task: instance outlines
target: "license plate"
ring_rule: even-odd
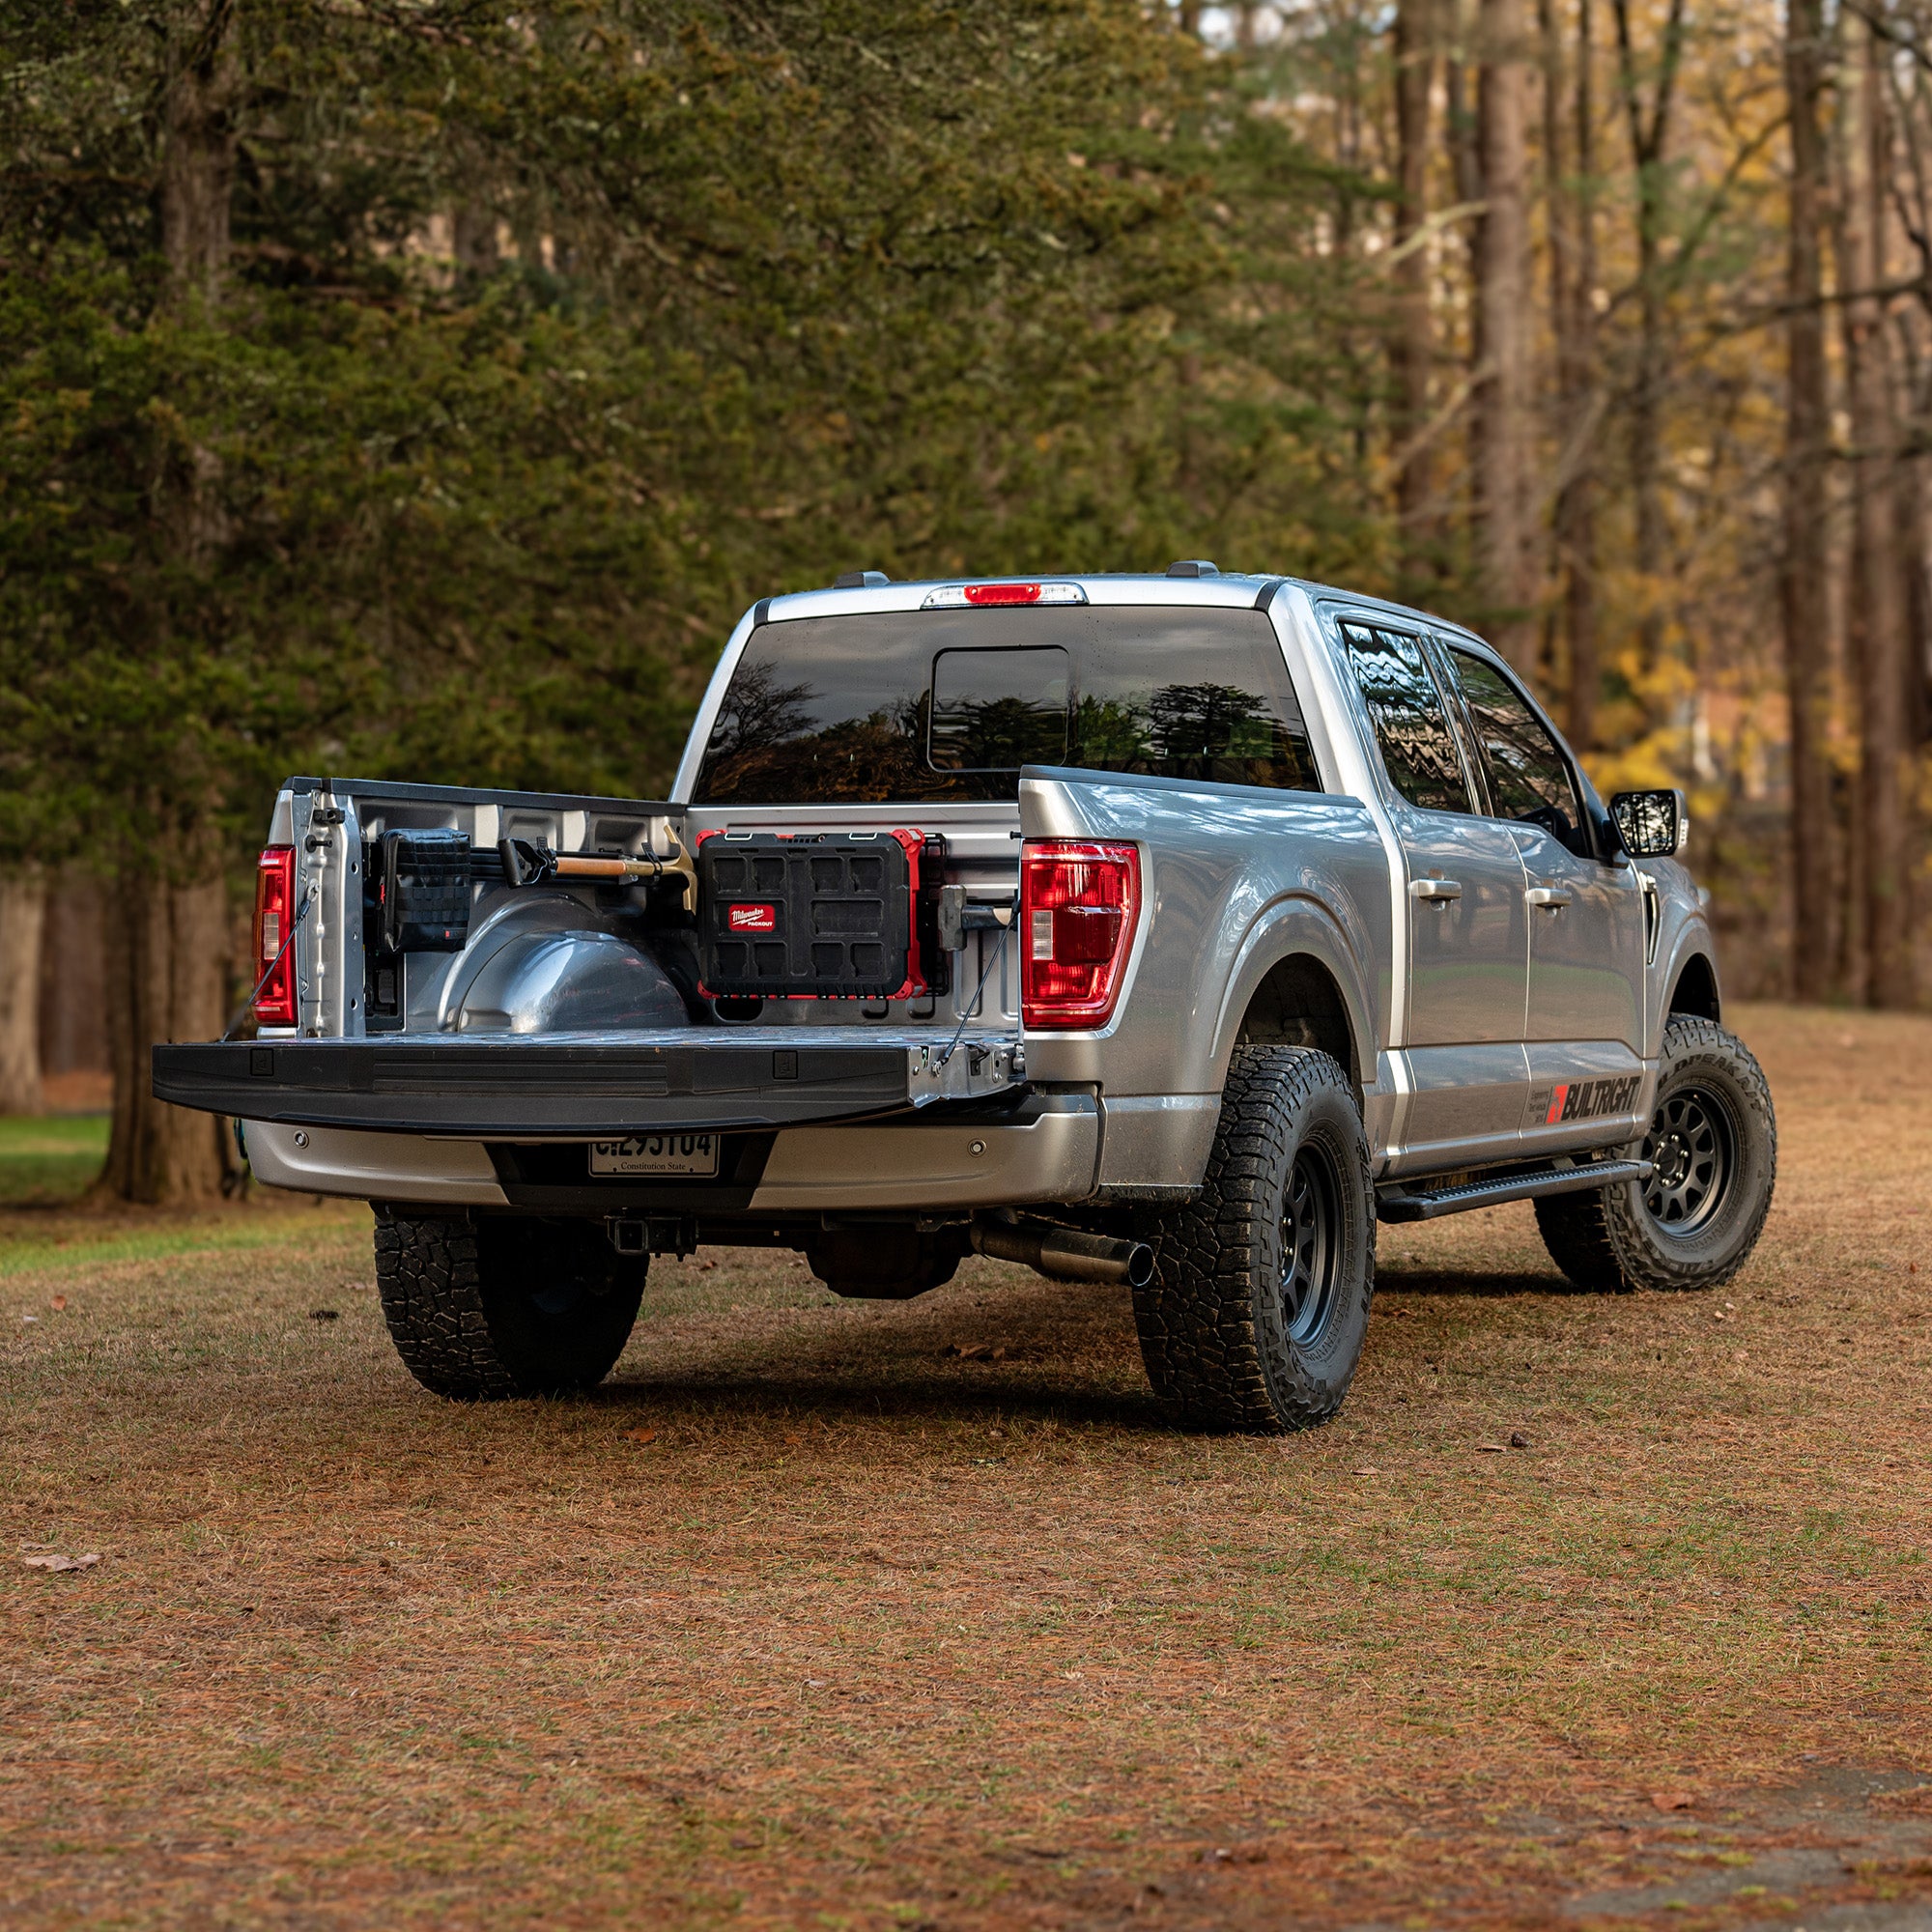
[[[718,1137],[709,1133],[655,1133],[589,1144],[589,1172],[594,1177],[675,1176],[711,1178],[718,1173]]]

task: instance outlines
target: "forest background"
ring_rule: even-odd
[[[107,944],[99,1020],[116,1079],[106,1190],[136,1201],[194,1198],[234,1181],[217,1126],[146,1098],[147,1045],[217,1034],[247,986],[242,925],[268,797],[293,769],[658,795],[729,624],[753,598],[865,565],[893,574],[1159,568],[1184,554],[1389,593],[1476,625],[1533,680],[1602,784],[1685,784],[1732,991],[1907,1008],[1932,983],[1924,931],[1932,730],[1932,0],[1299,0],[1224,9],[1145,0],[13,0],[0,19],[0,1112],[37,1106],[36,1005],[49,891],[99,878]]]

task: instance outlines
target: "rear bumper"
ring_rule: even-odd
[[[254,1176],[265,1184],[299,1191],[421,1205],[507,1208],[558,1215],[636,1213],[698,1217],[709,1227],[743,1218],[910,1210],[923,1213],[1086,1199],[1094,1190],[1102,1135],[1102,1108],[1091,1092],[1021,1095],[1006,1105],[939,1109],[878,1122],[805,1126],[769,1133],[728,1134],[716,1181],[593,1181],[581,1148],[553,1142],[540,1146],[257,1121],[244,1122],[245,1147]]]
[[[1013,1085],[1014,1041],[967,1039],[940,1080],[928,1072],[934,1035],[866,1030],[850,1045],[827,1035],[839,1031],[770,1028],[695,1038],[683,1029],[657,1036],[277,1041],[163,1045],[153,1049],[153,1081],[156,1096],[174,1104],[257,1122],[462,1137],[618,1137],[640,1131],[770,1128],[889,1114],[932,1100],[994,1093]]]

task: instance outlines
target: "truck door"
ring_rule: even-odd
[[[1644,983],[1644,922],[1640,885],[1634,867],[1607,864],[1590,853],[1579,793],[1569,756],[1530,701],[1499,666],[1452,643],[1446,653],[1465,709],[1494,816],[1506,822],[1525,866],[1529,940],[1528,1000],[1525,1030],[1536,1100],[1525,1124],[1528,1145],[1603,1142],[1608,1123],[1636,1108],[1643,1040],[1640,1002]]]
[[[1366,703],[1394,796],[1390,804],[1406,864],[1409,963],[1405,1040],[1413,1091],[1402,1134],[1405,1168],[1505,1156],[1516,1151],[1528,1093],[1528,1064],[1521,1044],[1527,972],[1525,878],[1513,829],[1481,812],[1447,707],[1420,639],[1387,624],[1349,620],[1339,628]]]

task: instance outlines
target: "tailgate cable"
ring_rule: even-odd
[[[1002,959],[1008,936],[1011,930],[1011,924],[1004,924],[998,927],[999,937],[981,973],[972,997],[962,1008],[959,1021],[952,1039],[937,1059],[936,1065],[942,1068],[949,1064],[958,1046],[975,1009],[979,1006],[981,994],[992,970]]]
[[[221,1038],[222,1044],[229,1041],[281,964],[307,911],[319,895],[319,890],[313,885],[302,900],[275,957],[247,998],[236,1011]]]

